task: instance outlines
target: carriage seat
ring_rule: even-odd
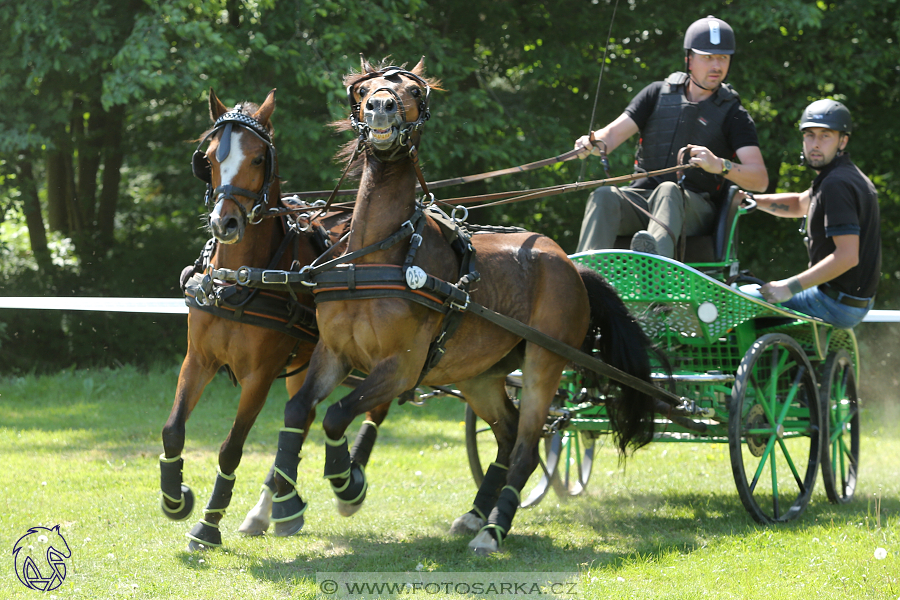
[[[725,255],[729,247],[729,238],[741,203],[735,196],[739,186],[731,185],[726,191],[726,196],[722,204],[713,229],[709,234],[693,236],[689,236],[686,241],[684,262],[689,264],[694,263],[725,263],[730,257]],[[632,236],[617,236],[615,244],[616,249],[629,250]],[[731,245],[731,255],[736,254],[737,236],[737,229]]]

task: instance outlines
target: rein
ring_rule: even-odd
[[[475,209],[540,198],[585,189],[624,182],[682,171],[691,168],[696,168],[696,165],[684,164],[649,172],[643,172],[611,178],[586,182],[579,182],[535,189],[524,193],[519,191],[510,191],[474,196],[454,198],[438,202],[450,206],[457,204],[468,204],[480,201],[488,201],[487,203],[474,206],[469,208]]]

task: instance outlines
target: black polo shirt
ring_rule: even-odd
[[[837,157],[818,174],[811,187],[807,229],[808,237],[807,243],[811,267],[836,251],[832,236],[850,234],[859,236],[859,264],[828,283],[835,289],[856,297],[869,298],[875,295],[881,272],[880,214],[876,190],[872,182],[852,163],[849,154],[845,153]]]

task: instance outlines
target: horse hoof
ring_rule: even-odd
[[[336,498],[335,499],[335,504],[338,511],[341,516],[345,517],[349,517],[355,514],[362,506],[362,501],[366,498],[364,496],[358,503],[352,504],[348,504],[343,502]]]
[[[450,535],[472,535],[478,533],[485,524],[484,520],[470,512],[457,518],[453,523],[450,529]]]
[[[494,539],[488,531],[484,530],[469,542],[468,546],[477,556],[489,556],[499,552],[499,545],[496,539]]]
[[[190,553],[204,552],[210,549],[210,547],[203,544],[190,538],[186,550]]]
[[[195,500],[193,492],[188,486],[181,484],[182,499],[180,504],[175,507],[169,507],[165,496],[161,497],[160,501],[160,505],[163,512],[168,518],[177,521],[184,520],[189,517],[193,509]]]
[[[239,533],[248,536],[259,536],[264,534],[269,528],[273,501],[272,502],[273,493],[269,488],[264,487],[259,501],[247,514],[244,520],[238,529]]]
[[[276,522],[274,532],[277,537],[289,537],[299,532],[302,528],[304,524],[304,517],[301,515],[295,519],[281,522]]]

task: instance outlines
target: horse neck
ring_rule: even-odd
[[[390,163],[383,163],[367,155],[351,224],[352,232],[350,238],[349,251],[354,251],[381,241],[398,231],[403,223],[411,218],[415,211],[416,197],[416,177],[412,161],[406,158]],[[395,249],[371,254],[363,257],[359,262],[384,262],[400,250]]]

